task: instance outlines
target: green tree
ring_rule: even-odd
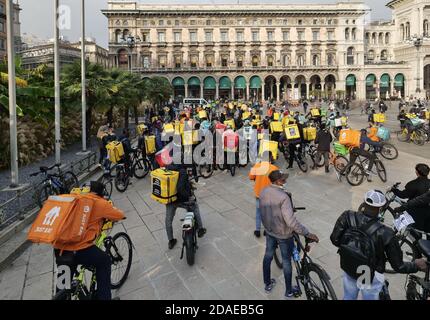
[[[86,123],[87,137],[89,138],[93,123],[92,120],[94,111],[101,112],[106,112],[108,109],[110,98],[115,89],[113,86],[109,72],[100,65],[87,62],[86,73],[86,100],[87,104],[86,115]],[[74,63],[65,67],[62,73],[61,80],[61,84],[64,95],[64,103],[66,107],[78,110],[81,106],[81,97],[82,93],[81,78],[81,65],[80,60]]]
[[[173,94],[173,87],[166,78],[160,77],[152,77],[154,78],[144,80],[144,84],[145,92],[144,97],[148,100],[154,105],[160,107],[164,102],[168,101]]]

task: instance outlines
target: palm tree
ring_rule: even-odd
[[[106,107],[112,93],[112,88],[111,79],[108,71],[107,71],[100,65],[87,62],[86,73],[86,97],[87,101],[86,120],[87,137],[90,138],[90,134],[92,127],[92,117],[94,111],[106,112],[107,108]],[[70,108],[78,109],[81,104],[82,87],[81,84],[81,62],[79,61],[65,67],[63,71],[61,83],[65,96],[65,105]]]

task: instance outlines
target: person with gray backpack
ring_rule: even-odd
[[[384,277],[386,261],[388,261],[396,273],[404,274],[415,273],[420,270],[424,271],[427,268],[425,259],[418,259],[413,262],[403,262],[403,253],[392,229],[381,223],[378,217],[381,209],[387,202],[384,194],[378,190],[371,190],[365,194],[365,208],[362,214],[352,211],[346,211],[338,218],[333,231],[330,237],[332,244],[339,248],[338,252],[340,256],[340,265],[343,272],[344,300],[357,300],[359,292],[362,293],[363,300],[379,300],[379,296],[384,287],[385,282]]]

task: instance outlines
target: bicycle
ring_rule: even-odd
[[[296,280],[299,291],[294,297],[300,297],[303,293],[301,286],[303,286],[307,300],[338,300],[330,281],[330,277],[326,271],[319,265],[313,262],[309,255],[310,249],[309,245],[312,241],[309,239],[305,239],[305,245],[303,245],[298,235],[294,233],[293,235],[295,244],[294,250],[298,250],[298,254],[293,255],[294,264],[296,269]],[[282,261],[280,258],[279,248],[276,248],[274,257],[276,263],[279,268],[283,268]],[[303,253],[300,260],[300,252]],[[315,273],[315,277],[311,275]],[[295,209],[299,211],[299,208]]]
[[[112,264],[111,279],[111,289],[119,289],[125,282],[131,269],[133,250],[133,245],[129,236],[123,232],[118,233],[111,237],[109,234],[113,227],[113,222],[108,221],[104,223],[101,234],[97,238],[95,242],[97,247],[103,250],[110,256]],[[64,256],[57,256],[56,261],[57,265],[66,265],[72,267],[72,276],[70,289],[63,289],[58,291],[51,300],[95,300],[96,294],[97,282],[95,276],[95,268],[79,266],[74,262],[74,256],[66,255]],[[86,274],[88,271],[91,275],[89,285],[86,281]],[[126,246],[121,246],[122,241]],[[124,273],[122,272],[125,265]]]
[[[293,157],[293,162],[294,160],[297,164],[300,170],[305,173],[308,171],[308,165],[306,159],[305,153],[302,151],[297,150],[297,152],[294,152]],[[289,162],[290,156],[291,156],[289,150],[288,145],[289,147],[289,142],[287,141],[283,141],[280,145],[280,150],[283,154],[286,161]],[[302,146],[298,145],[296,145],[296,149],[298,149]]]
[[[345,156],[339,155],[333,152],[329,152],[329,165],[334,167],[335,171],[337,174],[341,172],[347,165],[348,164],[348,160]],[[318,160],[316,163],[317,167],[321,168],[325,165],[323,156],[322,158],[321,156],[318,163]]]
[[[411,227],[412,226],[406,226],[403,230],[398,230],[394,224],[393,228],[397,240],[403,253],[403,261],[412,262],[420,257],[419,251],[417,248],[417,243],[421,238],[422,232]],[[394,212],[391,206],[394,202],[402,206],[405,202],[394,194],[393,190],[398,188],[401,183],[396,183],[386,191],[385,196],[387,201],[385,205],[381,208],[379,216],[379,220],[383,223],[385,222],[385,216],[388,211],[395,220],[400,218],[401,215]],[[358,208],[358,212],[364,212],[365,204],[366,203],[362,203]],[[389,267],[386,270],[387,273],[392,274],[397,273]]]
[[[402,128],[401,130],[397,132],[397,137],[400,142],[412,142],[417,145],[419,146],[423,146],[426,142],[428,138],[428,136],[422,128],[423,128],[422,124],[421,126],[415,127],[412,129],[410,133],[406,127]]]
[[[133,175],[138,179],[142,179],[146,177],[148,173],[154,170],[153,165],[148,156],[144,157],[143,158],[143,153],[139,150],[134,150],[132,158]]]
[[[341,175],[345,175],[348,182],[351,186],[358,186],[362,184],[366,176],[369,179],[370,174],[378,175],[382,182],[387,182],[387,173],[384,165],[381,160],[380,161],[377,157],[375,152],[375,157],[374,166],[369,174],[368,169],[370,160],[366,157],[358,156],[355,162],[347,166]]]
[[[417,247],[421,255],[426,257],[427,269],[424,277],[420,277],[416,275],[408,275],[407,284],[405,288],[406,292],[406,300],[421,300],[426,301],[430,299],[430,246],[430,240],[419,240]]]
[[[187,211],[184,218],[180,220],[182,223],[182,236],[183,242],[180,259],[182,260],[185,252],[187,262],[190,266],[194,265],[195,261],[195,255],[198,248],[197,237],[197,225],[194,212],[192,210],[197,201],[197,199],[194,193],[195,188],[193,185],[192,190],[192,195],[189,201],[184,203],[184,205]],[[191,177],[190,181],[195,180],[199,177]],[[189,172],[189,176],[193,174]]]
[[[388,160],[393,160],[397,159],[399,154],[397,148],[392,144],[385,142],[381,142],[381,148],[375,148],[373,147],[368,150],[373,151],[379,154],[381,154],[382,157]]]
[[[230,173],[232,177],[234,177],[236,172],[236,168],[237,156],[236,152],[234,152],[235,159],[235,163],[231,164],[232,163],[228,163],[228,156],[226,156],[226,163],[217,165],[219,170],[223,171],[228,170]],[[229,151],[226,151],[226,155],[228,152]]]
[[[130,179],[134,174],[133,166],[131,166],[125,159],[120,163],[116,164],[116,174],[114,178],[114,183],[117,190],[117,191],[122,193],[126,191],[130,183]]]
[[[44,202],[52,195],[68,194],[73,188],[78,187],[78,180],[76,176],[73,172],[69,171],[62,173],[61,168],[61,164],[56,164],[50,167],[43,166],[39,167],[40,171],[30,174],[30,177],[34,177],[40,174],[44,174],[44,179],[36,188],[35,197],[38,204],[41,209]],[[47,173],[55,168],[57,168],[58,172],[57,174],[53,174]]]

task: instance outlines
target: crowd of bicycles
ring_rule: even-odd
[[[175,143],[174,137],[166,138],[167,133],[180,136],[180,152],[193,151],[209,137],[214,137],[221,132],[221,144],[213,143],[210,150],[202,149],[212,154],[209,161],[193,161],[189,166],[190,174],[197,183],[199,177],[209,179],[216,170],[228,170],[233,177],[237,169],[257,160],[266,151],[270,151],[277,160],[281,154],[291,169],[295,163],[303,173],[326,166],[333,167],[339,182],[344,177],[351,186],[357,186],[372,175],[379,176],[382,182],[387,182],[387,171],[380,157],[389,160],[397,160],[399,153],[395,146],[389,142],[391,135],[388,129],[384,127],[385,111],[366,110],[369,116],[369,127],[361,130],[360,135],[365,135],[377,141],[378,145],[366,145],[366,155],[360,155],[353,161],[347,158],[353,147],[341,141],[344,133],[351,130],[347,115],[332,105],[304,105],[304,114],[287,106],[266,108],[256,103],[226,101],[204,106],[193,106],[180,110],[168,108],[157,114],[150,114],[137,128],[139,134],[135,145],[126,129],[118,139],[110,127],[104,127],[99,137],[101,143],[100,158],[104,173],[100,181],[103,186],[103,197],[110,201],[114,185],[118,192],[126,192],[132,178],[143,179],[151,172],[172,162],[174,157],[170,145]],[[303,286],[306,299],[319,300],[337,299],[328,274],[322,267],[312,261],[309,255],[309,238],[303,244],[298,235],[294,235],[295,247],[294,262],[297,272],[297,284]],[[393,204],[404,205],[403,201],[392,193],[399,183],[386,191],[386,203],[380,213],[380,221],[384,222],[386,213],[391,213],[394,222],[393,229],[407,262],[430,256],[428,243],[423,238],[430,235],[407,224],[401,224],[402,216],[393,209]],[[35,192],[39,207],[52,195],[68,194],[79,187],[78,179],[72,171],[63,172],[60,164],[42,168],[31,176],[43,174],[45,178]],[[428,111],[421,108],[398,114],[402,130],[396,134],[401,141],[416,141],[417,134],[424,134],[428,141]],[[405,286],[407,299],[426,300],[430,297],[429,270],[423,277],[409,274]],[[115,242],[118,238],[125,238],[126,271],[113,284],[112,288],[121,287],[128,275],[133,247],[129,238],[121,235],[110,237],[104,231],[98,239],[98,246],[116,250],[119,255]],[[328,131],[333,138],[327,159],[320,156],[315,139],[320,131]],[[82,271],[76,274],[75,283],[79,285],[79,295],[92,296],[96,289],[96,282],[93,276],[90,288],[85,290]],[[235,161],[219,161],[217,148],[221,148],[225,160],[230,153]],[[61,291],[55,299],[71,299],[70,291]],[[380,295],[380,299],[389,299],[387,281]],[[282,268],[280,253],[276,250],[274,258],[277,265]],[[373,157],[374,169],[369,171],[369,154]],[[417,126],[409,124],[415,118],[423,120]],[[185,138],[188,128],[191,132],[190,138]],[[407,140],[400,139],[403,134],[409,135]],[[187,260],[191,259],[188,255],[191,251],[187,248]],[[240,148],[239,144],[245,144],[245,148]],[[394,269],[386,272],[394,274]],[[364,210],[362,205],[357,212]],[[114,251],[112,259],[116,260]],[[402,118],[403,113],[408,116]]]

